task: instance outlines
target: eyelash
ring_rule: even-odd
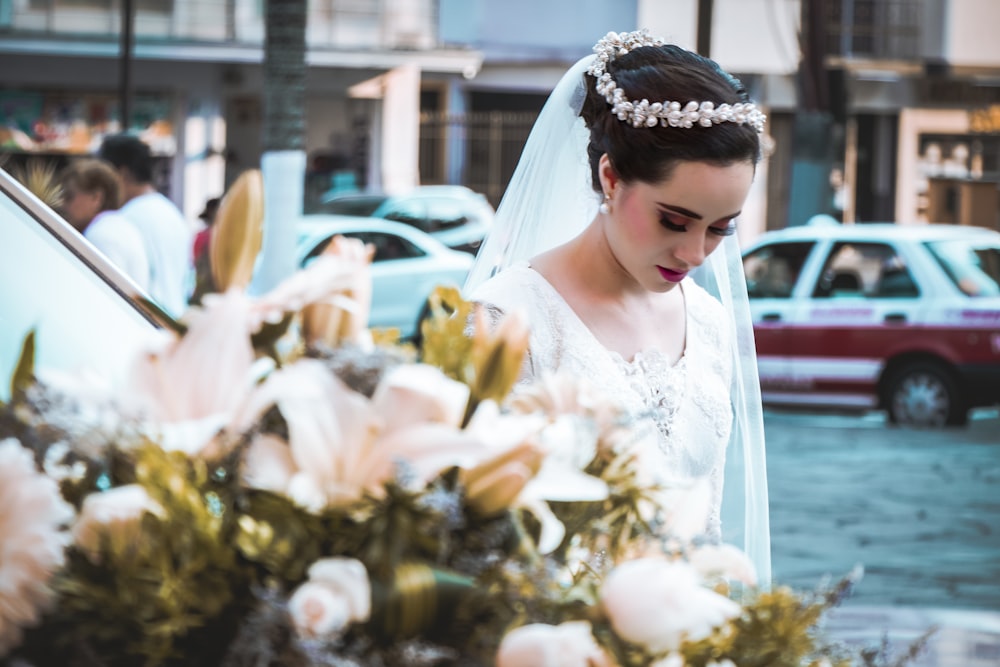
[[[726,228],[709,227],[709,232],[721,237],[725,237],[733,235],[736,230],[736,226],[734,222],[730,221]],[[687,226],[675,223],[671,220],[669,216],[661,216],[661,223],[665,228],[673,232],[683,232],[687,231]]]

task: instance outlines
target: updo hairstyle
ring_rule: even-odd
[[[636,127],[612,114],[610,105],[596,89],[596,80],[591,74],[585,74],[586,96],[580,113],[590,133],[588,153],[592,176],[592,187],[598,194],[602,192],[598,171],[599,158],[606,153],[614,170],[624,182],[658,183],[667,179],[679,162],[692,161],[724,166],[745,161],[756,164],[762,154],[759,135],[752,125],[725,122],[707,127],[680,128],[667,126]],[[749,101],[746,90],[738,80],[721,69],[714,61],[674,45],[639,47],[607,63],[607,71],[631,101],[647,99],[651,102],[675,101],[683,105],[690,101],[734,104]]]

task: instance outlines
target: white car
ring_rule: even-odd
[[[753,318],[762,392],[765,403],[886,410],[891,422],[927,426],[965,423],[970,408],[1000,404],[1000,233],[983,228],[951,225],[840,224],[827,226],[803,226],[765,233],[743,253]]]
[[[9,398],[10,378],[24,339],[31,329],[35,331],[35,370],[42,378],[54,372],[73,373],[84,371],[99,373],[113,386],[123,382],[134,355],[156,328],[176,326],[173,320],[149,301],[147,296],[64,220],[39,200],[4,170],[0,169],[0,280],[3,286],[0,292],[0,401]]]
[[[375,217],[405,223],[429,234],[448,247],[474,254],[492,227],[495,211],[485,196],[464,186],[454,185],[423,185],[404,193],[390,195],[379,193],[338,193],[325,198],[319,208],[323,213]]]
[[[419,331],[419,323],[427,315],[427,299],[438,285],[461,287],[474,261],[470,254],[450,249],[427,234],[406,224],[374,218],[318,214],[304,215],[298,226],[297,264],[302,268],[323,251],[335,235],[353,237],[374,245],[376,250],[372,266],[372,303],[369,321],[371,328],[397,328],[402,339],[414,339]]]

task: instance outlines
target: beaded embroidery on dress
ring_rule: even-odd
[[[475,289],[471,299],[483,303],[494,318],[511,309],[524,309],[531,325],[530,352],[521,376],[525,381],[548,370],[567,371],[581,377],[595,378],[635,417],[647,421],[657,432],[663,478],[683,482],[707,477],[711,483],[713,503],[706,535],[717,541],[721,535],[720,516],[724,463],[733,417],[730,401],[731,361],[722,351],[730,349],[728,322],[721,304],[688,277],[680,284],[684,292],[687,327],[685,352],[673,366],[664,354],[654,349],[642,351],[630,360],[604,348],[555,289],[544,278],[525,263],[512,265]]]

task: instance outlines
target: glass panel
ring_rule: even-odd
[[[77,255],[0,190],[0,234],[4,240],[0,247],[0,364],[0,397],[8,398],[10,377],[24,337],[33,327],[36,331],[36,367],[43,376],[45,371],[71,372],[88,369],[104,374],[113,384],[121,383],[133,355],[154,327],[127,299],[96,273]]]
[[[919,295],[919,291],[903,259],[891,245],[880,243],[850,243],[842,242],[834,246],[813,293],[814,297],[820,298],[852,296],[857,297],[915,297]]]
[[[961,239],[927,243],[928,248],[941,265],[948,276],[962,292],[971,297],[1000,296],[1000,246],[992,243]]]
[[[814,244],[810,242],[796,242],[794,243],[775,243],[761,248],[744,258],[744,267],[747,280],[749,298],[785,298],[790,297],[803,266]]]

